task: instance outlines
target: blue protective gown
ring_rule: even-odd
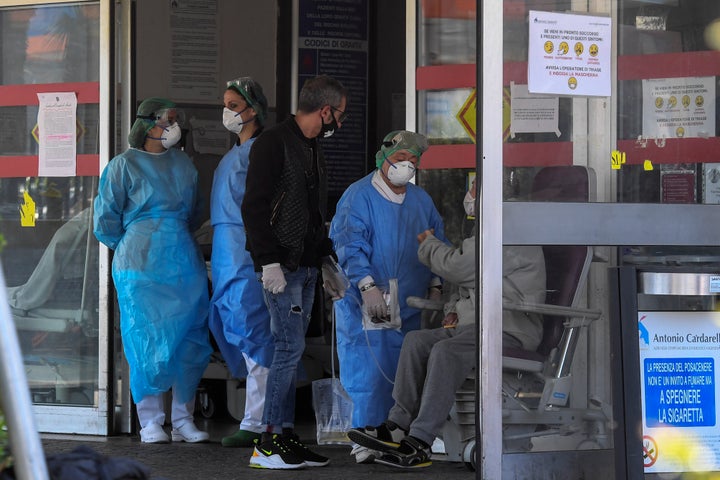
[[[178,149],[170,149],[158,155],[131,148],[111,160],[102,173],[94,206],[94,232],[99,241],[115,251],[111,268],[121,315],[120,324],[124,350],[130,369],[130,385],[134,400],[138,402],[148,395],[157,395],[173,388],[173,397],[183,403],[191,400],[207,365],[211,351],[207,323],[209,301],[206,266],[190,231],[197,214],[197,171],[186,154]]]
[[[247,376],[243,352],[260,365],[269,368],[273,357],[274,343],[270,328],[270,316],[263,299],[262,284],[258,281],[249,252],[245,249],[246,237],[240,207],[244,194],[251,146],[255,139],[253,138],[239,145],[235,145],[223,158],[215,171],[211,199],[211,221],[214,228],[211,264],[213,287],[210,314],[210,328],[221,352],[232,374],[240,378]]]
[[[429,269],[419,262],[417,234],[433,227],[436,237],[445,240],[443,222],[430,196],[418,186],[409,183],[403,204],[393,203],[383,197],[371,183],[373,172],[348,187],[338,203],[336,213],[331,223],[330,237],[333,241],[339,262],[349,277],[351,286],[343,299],[335,302],[337,341],[341,382],[354,402],[352,426],[378,425],[387,419],[388,413],[393,404],[392,389],[399,355],[405,333],[420,328],[421,311],[406,305],[407,296],[425,297],[433,275]],[[361,295],[357,287],[358,282],[369,274],[378,285],[387,285],[391,278],[398,278],[400,313],[402,320],[402,330],[362,330]]]

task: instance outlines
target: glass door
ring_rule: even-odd
[[[106,301],[101,301],[101,281],[98,243],[92,233],[92,203],[96,192],[100,161],[109,152],[109,33],[111,1],[65,2],[5,2],[0,9],[0,137],[0,230],[6,241],[0,259],[8,288],[7,295],[20,342],[38,427],[41,432],[107,434],[109,421],[108,337]]]
[[[616,338],[611,328],[609,270],[619,265],[651,265],[662,268],[684,266],[718,269],[718,170],[716,157],[718,64],[720,4],[711,0],[505,0],[499,3],[464,0],[408,0],[408,16],[417,26],[416,33],[408,37],[411,86],[407,105],[417,106],[408,123],[430,137],[431,147],[425,155],[418,182],[439,199],[448,230],[466,234],[469,228],[459,207],[469,173],[481,175],[482,201],[478,271],[482,288],[480,307],[478,415],[475,422],[484,435],[476,439],[483,452],[482,478],[502,478],[525,452],[555,452],[587,477],[612,467],[612,459],[604,453],[615,448],[615,456],[630,448],[641,458],[644,445],[631,434],[633,444],[616,445],[612,429],[637,430],[614,416],[617,401],[610,392],[624,385],[610,362],[621,341],[638,342],[637,338]],[[566,392],[555,392],[566,405],[548,404],[553,412],[569,407],[590,422],[564,422],[567,429],[554,431],[547,421],[528,435],[508,427],[507,387],[498,367],[504,360],[500,346],[503,303],[501,249],[510,246],[541,246],[546,253],[552,249],[590,247],[593,259],[578,305],[603,314],[583,327],[572,350],[571,382]],[[691,424],[682,434],[696,433]],[[555,181],[543,172],[556,172]],[[564,191],[563,183],[577,186]]]

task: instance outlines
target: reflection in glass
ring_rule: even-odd
[[[91,200],[94,195],[94,177],[77,177],[69,179],[50,178],[34,179],[47,187],[51,185],[50,193],[41,204],[43,213],[33,228],[17,228],[17,222],[0,220],[7,244],[2,253],[1,259],[8,287],[6,292],[21,344],[33,401],[37,403],[48,403],[94,405],[98,378],[98,245],[92,234],[92,217]],[[61,181],[69,195],[58,195],[57,183]],[[14,179],[2,179],[2,185],[10,185]]]
[[[17,327],[32,398],[34,403],[72,405],[97,405],[98,365],[98,245],[92,234],[92,200],[95,195],[97,177],[11,177],[6,168],[0,172],[0,229],[7,243],[0,257],[8,288],[7,293],[12,315]],[[93,3],[0,9],[0,86],[11,88],[33,84],[42,92],[43,84],[57,84],[51,88],[68,91],[64,84],[79,82],[99,82],[99,4]],[[0,156],[26,157],[31,161],[37,161],[38,149],[35,132],[38,112],[37,104],[22,105],[0,102],[0,119]],[[79,104],[77,112],[77,154],[98,154],[98,104]],[[22,226],[21,209],[30,202],[34,208],[28,209],[35,225]]]

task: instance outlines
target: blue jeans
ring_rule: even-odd
[[[282,267],[287,284],[283,293],[274,294],[263,289],[264,299],[270,313],[271,327],[275,348],[268,378],[263,416],[263,423],[278,430],[282,427],[292,427],[294,423],[296,394],[295,390],[297,366],[305,347],[305,336],[310,320],[315,294],[315,288],[318,270],[313,267],[299,267],[297,271],[291,272]],[[258,272],[258,279],[263,276]]]

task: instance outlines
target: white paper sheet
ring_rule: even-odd
[[[38,119],[39,163],[38,176],[56,177],[75,176],[76,170],[77,98],[75,92],[63,92],[59,93],[38,93],[39,104]]]

